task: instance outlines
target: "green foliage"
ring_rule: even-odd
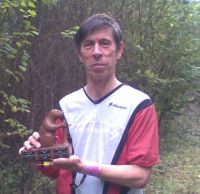
[[[0,193],[15,193],[20,187],[20,185],[24,176],[21,171],[22,170],[19,166],[16,155],[20,143],[19,139],[29,134],[32,130],[23,125],[18,119],[21,114],[30,112],[29,107],[29,101],[15,95],[15,87],[24,81],[24,73],[28,70],[29,54],[29,48],[31,44],[31,39],[38,34],[36,27],[32,25],[33,19],[36,15],[36,0],[15,0],[11,1],[7,0],[3,0],[0,4],[0,24],[1,22],[0,30],[0,76],[1,80],[0,85],[0,153],[1,162],[0,160]]]
[[[22,177],[22,173],[25,174],[22,170],[24,169],[18,164],[20,163],[12,163],[12,167],[11,165],[1,165],[2,171],[1,169],[0,178],[1,182],[0,186],[0,190],[3,191],[5,192],[3,193],[13,193],[19,191],[17,188],[20,188],[20,185],[23,180],[21,179]]]
[[[160,1],[156,0],[148,1],[144,0],[137,3],[137,8],[131,14],[122,16],[127,20],[123,20],[126,27],[125,32],[125,40],[127,45],[125,59],[124,57],[125,63],[129,63],[127,68],[128,74],[121,74],[121,76],[132,84],[147,92],[153,99],[157,107],[159,114],[159,125],[162,121],[164,126],[173,116],[179,112],[183,104],[190,102],[186,94],[189,92],[199,94],[200,83],[198,82],[199,78],[200,55],[199,57],[200,43],[199,33],[200,15],[200,3],[191,3],[185,4],[181,1]]]
[[[73,38],[76,33],[76,31],[80,28],[78,26],[74,26],[73,28],[66,30],[62,32],[61,33],[61,34],[63,37],[73,39]]]
[[[42,194],[46,193],[50,194],[51,193],[55,193],[55,184],[54,180],[51,180],[40,173],[36,171],[34,166],[30,164],[24,163],[20,161],[17,159],[7,165],[4,165],[0,164],[0,166],[2,169],[0,175],[0,190],[2,194],[13,193],[18,193],[23,194],[21,193],[28,194]],[[32,176],[30,180],[29,181],[30,175]],[[26,187],[23,186],[25,185]]]
[[[1,78],[0,89],[0,100],[1,98],[0,107],[0,113],[3,119],[1,122],[5,122],[9,125],[11,129],[17,127],[26,128],[15,119],[7,118],[10,113],[29,112],[29,103],[26,99],[18,98],[12,93],[13,87],[16,83],[19,83],[24,80],[23,74],[27,71],[28,65],[29,55],[27,49],[31,45],[30,38],[38,34],[36,28],[32,24],[32,18],[36,16],[35,8],[36,8],[36,0],[28,1],[24,0],[18,1],[13,1],[3,0],[0,5],[0,19],[2,26],[0,29],[0,68],[1,72],[0,74]],[[20,132],[19,135],[23,135]],[[6,129],[3,130],[6,131]]]

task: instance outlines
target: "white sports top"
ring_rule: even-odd
[[[83,88],[68,95],[61,99],[59,103],[62,110],[63,111],[69,127],[69,132],[71,136],[74,153],[82,159],[99,163],[110,164],[121,139],[122,135],[133,112],[138,105],[144,100],[149,98],[146,94],[129,86],[122,84],[105,96],[97,101],[94,101],[88,96]],[[82,185],[76,189],[76,193],[81,194],[102,194],[104,183],[101,179],[96,177],[87,175],[86,179]],[[127,193],[132,194],[143,194],[142,190],[132,189]],[[75,179],[75,183],[79,184],[83,175],[78,172]]]

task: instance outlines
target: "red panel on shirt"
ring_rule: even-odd
[[[142,110],[138,113],[137,114],[129,130],[127,140],[120,155],[119,159],[117,163],[118,165],[129,164],[135,164],[141,166],[147,167],[151,167],[155,165],[159,162],[159,150],[158,135],[157,116],[156,114],[154,105],[152,105]],[[117,194],[121,193],[121,189],[119,185],[114,184],[110,184],[109,187],[107,194]]]
[[[149,167],[151,167],[155,165],[159,162],[159,153],[158,132],[157,117],[154,105],[152,105],[137,113],[137,114],[129,130],[127,140],[123,148],[122,153],[121,153],[118,161],[117,164],[136,164],[140,166]]]

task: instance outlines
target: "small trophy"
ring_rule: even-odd
[[[63,112],[59,111],[60,110],[53,109],[48,113],[39,129],[40,138],[41,148],[38,149],[34,148],[30,150],[23,150],[21,153],[21,159],[28,161],[38,161],[40,162],[49,161],[53,159],[60,158],[68,158],[71,154],[72,156],[72,147],[68,140],[68,129],[67,124],[65,121],[61,124],[57,124],[56,121],[59,117],[63,116]],[[55,137],[56,130],[60,130],[57,128],[62,128],[60,127],[65,128],[61,131],[62,133],[63,139],[57,143],[56,140],[56,135]]]

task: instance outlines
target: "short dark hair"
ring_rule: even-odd
[[[122,31],[120,28],[118,23],[110,16],[106,14],[95,14],[90,17],[83,22],[80,27],[77,31],[74,37],[74,40],[77,48],[80,49],[81,45],[81,43],[85,38],[87,36],[97,30],[108,27],[111,28],[113,35],[113,36],[117,49],[119,48],[119,45],[122,39]]]

